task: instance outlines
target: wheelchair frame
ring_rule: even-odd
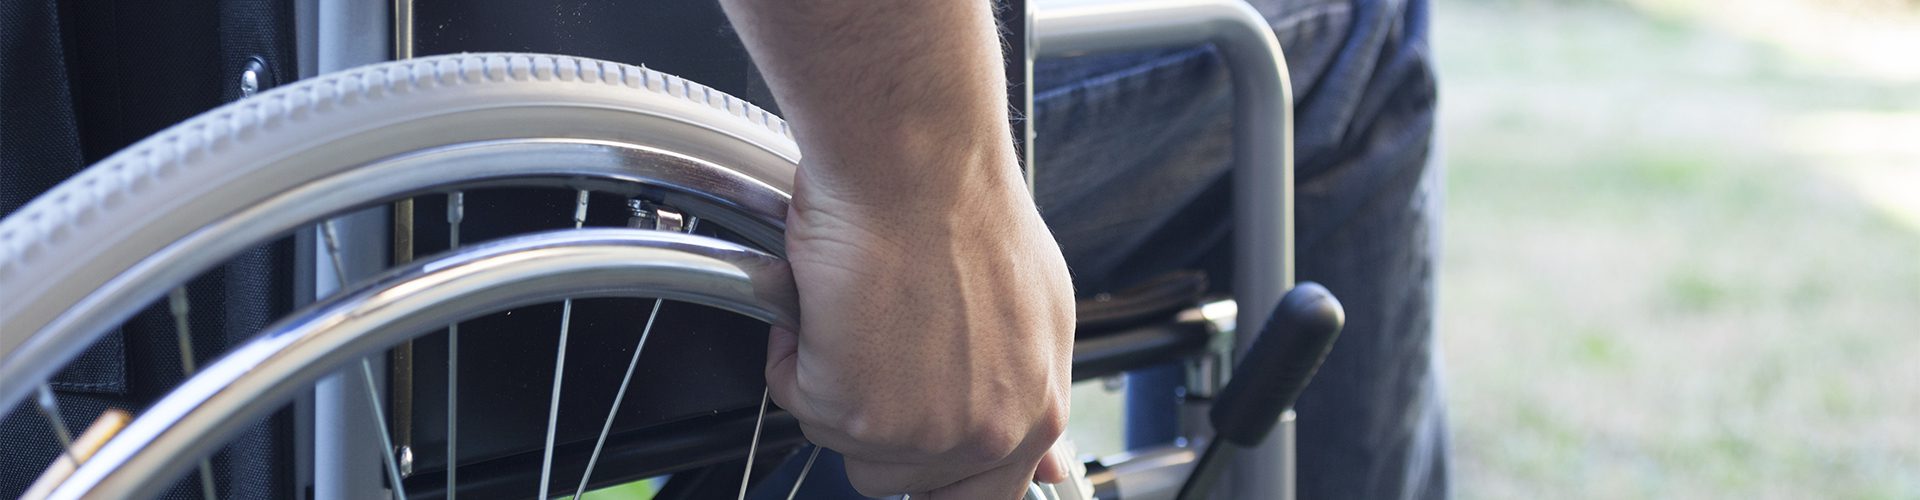
[[[1034,52],[1029,59],[1211,44],[1219,51],[1231,76],[1234,105],[1233,156],[1235,303],[1239,305],[1235,324],[1242,328],[1265,324],[1266,313],[1295,283],[1294,265],[1293,102],[1291,85],[1282,48],[1263,16],[1242,0],[1135,0],[1089,1],[1044,1],[1029,13]],[[1264,498],[1292,500],[1295,494],[1294,415],[1290,409],[1282,417],[1278,431],[1254,452],[1236,458],[1228,487],[1217,498]],[[1203,371],[1202,380],[1189,380],[1189,391],[1203,390],[1206,397],[1225,385],[1224,370],[1215,378]],[[1236,335],[1232,354],[1217,366],[1228,367],[1251,346],[1255,335]],[[1181,423],[1190,427],[1207,425],[1195,412]],[[1185,435],[1207,435],[1207,430],[1188,428]]]
[[[1226,59],[1236,100],[1234,133],[1235,303],[1251,305],[1238,308],[1234,325],[1264,325],[1267,312],[1293,284],[1291,93],[1283,55],[1263,16],[1239,0],[1122,0],[1101,2],[1071,1],[1014,4],[1028,13],[1024,47],[1028,76],[1034,58],[1213,44]],[[295,400],[295,471],[312,471],[312,477],[296,477],[296,484],[313,484],[315,498],[364,498],[385,494],[381,463],[355,458],[387,453],[379,445],[357,437],[378,430],[364,417],[371,403],[354,380],[336,375],[318,385],[311,397]],[[411,54],[411,0],[344,2],[296,0],[296,31],[302,78]],[[1290,410],[1280,421],[1281,432],[1238,458],[1226,498],[1293,498],[1293,419]],[[344,275],[365,277],[385,264],[387,208],[338,219]],[[1252,346],[1254,335],[1240,335],[1229,348],[1200,354],[1197,368],[1190,371],[1188,415],[1198,417],[1206,410],[1207,400],[1225,386],[1228,369]],[[1189,447],[1134,451],[1156,467],[1139,471],[1145,478],[1163,478],[1176,489],[1201,460]],[[302,233],[298,246],[314,272],[299,286],[302,303],[337,289],[331,261],[313,257],[323,251],[315,234]],[[1182,418],[1183,436],[1210,436],[1206,418]],[[1120,350],[1124,352],[1182,358],[1187,354]],[[257,89],[260,83],[247,77],[242,75],[242,88]],[[1033,139],[1030,124],[1022,141],[1031,149]],[[1020,88],[1030,108],[1031,88]],[[1076,347],[1076,372],[1084,364]],[[1089,355],[1088,367],[1099,362],[1098,355]]]
[[[1263,16],[1242,0],[1011,0],[1010,8],[1025,11],[1024,40],[1015,47],[1025,49],[1024,80],[1031,82],[1032,61],[1044,57],[1065,57],[1211,44],[1220,52],[1231,78],[1234,102],[1234,303],[1257,306],[1237,308],[1235,325],[1262,325],[1269,307],[1294,285],[1293,100],[1283,49]],[[412,57],[412,0],[342,2],[296,1],[297,18],[307,18],[296,27],[302,78],[397,57]],[[367,433],[367,402],[344,372],[321,383],[310,403],[312,411],[295,410],[302,417],[296,428],[314,433],[313,467],[316,492],[337,491],[341,498],[362,498],[384,489],[379,463],[355,458],[382,452],[369,440],[329,438]],[[1295,492],[1294,413],[1286,411],[1275,434],[1256,451],[1236,457],[1228,487],[1215,497],[1293,500]],[[389,215],[378,209],[339,219],[343,256],[351,276],[365,276],[379,269],[388,236],[383,232]],[[1254,335],[1236,335],[1229,352],[1209,353],[1190,374],[1189,395],[1207,397],[1225,385],[1233,361],[1251,345]],[[1209,436],[1203,403],[1190,403],[1182,415],[1182,436]],[[334,287],[321,285],[333,272],[328,261],[307,256],[314,265],[314,296],[324,296]],[[1022,139],[1029,184],[1033,183],[1034,133],[1027,121]],[[1193,453],[1175,450],[1135,450],[1141,454],[1195,461]],[[1031,110],[1032,86],[1020,84],[1015,102]],[[308,237],[300,246],[303,252],[319,250],[317,238]],[[1166,483],[1176,490],[1185,473],[1169,475]],[[391,39],[382,35],[391,26]]]

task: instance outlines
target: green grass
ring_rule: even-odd
[[[1901,209],[1920,199],[1920,124],[1920,82],[1840,66],[1794,39],[1772,39],[1712,14],[1783,6],[1795,0],[1758,0],[1740,5],[1679,0],[1550,2],[1439,0],[1434,32],[1442,80],[1442,133],[1449,174],[1441,301],[1441,333],[1455,442],[1457,493],[1464,498],[1920,498],[1920,221]],[[1889,140],[1836,140],[1819,132],[1861,117],[1891,117],[1859,126]]]
[[[596,490],[590,491],[581,496],[583,500],[651,500],[658,492],[661,480],[657,479],[648,479]]]

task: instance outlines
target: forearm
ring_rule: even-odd
[[[1023,185],[1010,140],[1000,47],[988,0],[721,0],[788,117],[803,154],[786,227],[787,250],[802,308],[799,332],[774,331],[769,340],[767,378],[772,399],[794,414],[811,441],[844,453],[850,480],[870,497],[912,492],[915,498],[1015,498],[1037,471],[1043,479],[1058,480],[1066,462],[1046,457],[1046,450],[1062,431],[1067,413],[1074,303],[1065,263]]]
[[[983,196],[1000,196],[1020,178],[1009,139],[1004,74],[998,37],[987,0],[876,1],[872,0],[725,0],[721,1],[793,126],[804,155],[809,187],[831,190],[827,198],[895,212],[917,208],[936,211]]]

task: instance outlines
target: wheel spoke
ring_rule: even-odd
[[[189,377],[197,371],[189,319],[190,303],[184,286],[171,289],[168,297],[169,309],[175,324],[183,376]],[[198,473],[202,489],[202,497],[211,500],[216,497],[216,488],[209,460],[203,457],[198,463]]]
[[[606,419],[596,441],[573,497],[577,499],[585,492],[592,473],[603,450],[605,442],[623,401],[639,360],[664,301],[660,299],[655,299],[650,313],[631,357],[629,365],[618,388]],[[699,222],[698,218],[691,218],[686,230],[690,234],[696,229]],[[636,213],[637,219],[640,214]]]
[[[343,263],[338,239],[336,226],[333,220],[327,220],[321,224],[321,230],[323,242],[334,271],[334,275],[336,279],[336,290],[345,290],[348,284],[346,270]]]
[[[811,469],[820,453],[821,447],[815,445],[793,485],[786,500],[794,500],[801,489],[802,484],[809,474]]]
[[[371,413],[382,444],[382,458],[396,497],[401,500],[405,500],[406,496],[398,464],[394,456],[395,449],[381,402],[370,359],[363,357],[360,361],[365,390],[371,404]],[[334,269],[334,274],[338,284],[335,290],[344,291],[347,286],[347,274],[341,258],[336,226],[331,219],[321,223],[321,231],[324,245]]]
[[[751,441],[738,497],[741,500],[745,499],[761,434],[767,407],[770,400],[770,388],[763,389],[763,395],[759,408]]]
[[[182,369],[184,374],[190,376],[197,370],[189,322],[190,304],[184,287],[179,287],[169,291],[169,309],[175,324]]]
[[[458,399],[459,323],[453,323],[448,326],[447,386],[446,473],[446,495],[448,500],[453,500],[457,492],[456,483],[457,456]],[[447,209],[447,220],[449,227],[449,250],[457,249],[460,244],[460,229],[464,216],[464,194],[458,190],[448,194]]]
[[[361,373],[371,405],[371,411],[383,448],[382,456],[392,485],[395,498],[402,500],[407,498],[397,462],[393,453],[394,447],[376,385],[370,358],[361,358]]]
[[[50,386],[43,382],[38,388],[37,408],[48,421],[67,458],[77,466],[80,462],[73,452],[73,436],[65,424],[55,396]]]
[[[537,498],[548,498],[555,441],[557,430],[557,417],[561,396],[573,301],[568,299],[563,302],[562,316],[559,332],[558,347],[555,364],[547,429],[542,462],[540,489]],[[575,229],[583,227],[589,200],[589,193],[585,190],[578,190],[573,220]]]
[[[211,471],[210,461],[203,457],[198,464],[199,477],[201,481],[203,494],[203,498],[207,500],[212,500],[216,498],[216,484]]]
[[[541,472],[540,491],[538,498],[548,498],[551,476],[552,460],[557,429],[557,417],[562,385],[562,373],[564,369],[568,330],[567,325],[570,321],[570,315],[573,302],[569,299],[563,302],[562,321],[559,338],[559,352],[556,357],[554,381],[552,391]]]
[[[662,305],[664,300],[656,299],[621,383],[618,388],[613,402],[596,441],[573,497],[577,498],[584,494],[592,472],[595,467],[619,410],[643,349]]]

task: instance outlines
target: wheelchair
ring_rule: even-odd
[[[169,128],[99,162],[0,222],[0,408],[29,407],[45,416],[56,449],[27,497],[118,498],[187,491],[209,498],[238,495],[213,479],[211,455],[261,419],[287,419],[293,487],[269,495],[306,498],[565,497],[649,477],[670,476],[659,498],[708,498],[758,490],[797,493],[820,448],[808,446],[791,417],[769,406],[760,371],[765,325],[792,326],[798,314],[792,277],[782,259],[784,219],[799,155],[784,121],[748,101],[654,69],[576,56],[521,53],[461,53],[414,58],[411,1],[323,4],[347,19],[394,26],[393,52],[367,48],[365,30],[322,26],[312,35],[345,68],[278,86],[250,67],[239,83],[246,97]],[[1186,368],[1176,443],[1092,460],[1067,486],[1033,485],[1028,498],[1292,498],[1291,405],[1341,328],[1340,306],[1325,289],[1292,281],[1291,97],[1280,47],[1260,16],[1238,0],[1114,0],[1010,5],[1027,23],[1014,23],[1010,79],[1029,74],[1033,59],[1214,43],[1228,62],[1235,94],[1235,284],[1231,297],[1208,295],[1200,277],[1187,272],[1083,301],[1074,352],[1074,380],[1091,380],[1173,362]],[[135,416],[65,405],[47,382],[139,311],[157,302],[173,318],[185,378]],[[283,239],[298,257],[289,300],[300,305],[255,336],[217,354],[193,350],[195,301],[183,284],[254,247]],[[472,202],[506,188],[544,192],[563,230],[488,232],[472,225],[484,213],[525,209]],[[553,348],[509,366],[461,356],[462,335]],[[804,465],[793,485],[772,484],[768,471],[787,459]],[[586,335],[589,323],[608,325],[621,335]]]

